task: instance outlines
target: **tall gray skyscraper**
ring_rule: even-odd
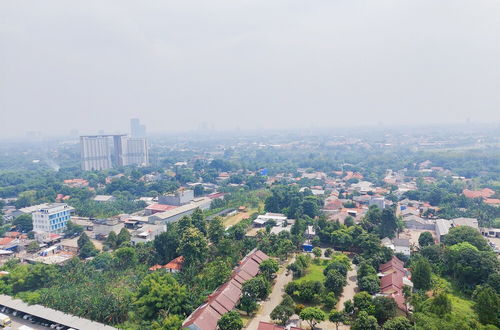
[[[130,121],[131,137],[134,138],[146,138],[146,129],[145,125],[141,125],[140,122],[141,121],[137,118],[132,118]]]

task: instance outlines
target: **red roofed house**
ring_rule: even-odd
[[[219,287],[208,297],[206,302],[197,308],[184,322],[183,329],[198,330],[215,330],[219,319],[226,313],[234,309],[238,303],[241,296],[241,289],[244,282],[258,275],[260,262],[270,258],[260,250],[253,249],[244,259],[240,261],[240,265],[234,270],[229,281]]]
[[[500,199],[494,199],[488,198],[484,200],[485,203],[491,205],[496,206],[500,206]]]
[[[413,285],[407,276],[408,271],[404,267],[404,263],[396,257],[394,255],[391,260],[386,263],[379,266],[380,286],[380,294],[394,299],[397,305],[399,310],[405,313],[407,312],[407,307],[403,293],[403,287],[406,285],[412,287]]]
[[[149,268],[150,271],[155,271],[160,269],[164,269],[171,273],[176,273],[183,269],[182,268],[184,261],[184,257],[182,256],[178,256],[180,257],[175,258],[165,265],[161,265],[157,264]]]
[[[485,188],[481,190],[475,190],[477,191],[472,190],[464,189],[462,193],[463,193],[465,197],[470,198],[487,198],[492,197],[495,193],[496,192],[491,189],[487,188]]]

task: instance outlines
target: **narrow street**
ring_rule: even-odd
[[[281,302],[284,291],[284,286],[291,281],[292,281],[293,277],[292,272],[287,276],[286,266],[291,263],[295,262],[295,255],[284,265],[277,277],[271,293],[267,300],[262,303],[258,311],[252,319],[244,329],[251,330],[256,330],[258,327],[260,321],[272,322],[270,318],[270,314],[275,307]]]
[[[344,289],[342,294],[339,298],[339,300],[336,306],[336,310],[342,310],[344,302],[348,300],[353,299],[354,295],[358,292],[357,283],[357,266],[351,263],[352,268],[347,274],[347,283]],[[331,329],[335,329],[335,324],[329,321],[325,321],[320,323],[315,327],[318,329],[325,329],[323,330]],[[339,330],[346,330],[351,328],[347,325],[339,325]],[[305,322],[303,322],[303,328],[308,330],[308,328]]]

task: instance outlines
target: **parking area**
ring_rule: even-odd
[[[4,315],[9,317],[12,323],[11,323],[10,327],[5,327],[2,329],[10,329],[14,330],[21,329],[26,330],[30,329],[37,330],[46,329],[67,330],[71,328],[61,325],[44,319],[9,308],[0,305],[0,311],[1,315]]]

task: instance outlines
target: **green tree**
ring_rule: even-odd
[[[383,330],[409,330],[413,329],[413,327],[409,320],[405,317],[399,316],[400,317],[395,317],[391,319],[384,323],[383,327]]]
[[[394,210],[390,208],[386,208],[382,211],[381,218],[381,222],[379,230],[380,230],[380,237],[394,237],[396,229],[398,228],[398,221]]]
[[[420,247],[422,247],[429,246],[434,244],[434,239],[431,233],[429,232],[425,232],[421,233],[418,240]]]
[[[78,225],[73,223],[72,221],[68,221],[66,224],[66,227],[64,231],[65,236],[68,237],[75,235],[79,235],[79,234],[83,233],[84,229],[83,226]]]
[[[204,235],[208,234],[207,233],[207,229],[206,222],[204,217],[203,212],[200,208],[198,208],[192,213],[191,218],[194,227],[195,227]]]
[[[325,282],[324,284],[326,288],[334,292],[338,297],[342,292],[343,288],[347,283],[345,276],[341,274],[341,273],[334,269],[332,269],[327,272]]]
[[[355,310],[358,312],[364,311],[370,314],[374,314],[374,307],[371,295],[365,291],[361,291],[361,292],[355,294],[353,298],[354,306]]]
[[[442,317],[446,314],[450,313],[452,309],[452,306],[451,301],[449,297],[446,293],[442,292],[441,292],[431,300],[431,311],[441,317]]]
[[[107,247],[109,249],[115,249],[117,245],[117,236],[115,232],[113,231],[111,231],[105,241],[103,245]]]
[[[473,296],[475,304],[474,308],[477,313],[479,317],[479,321],[484,324],[500,325],[500,318],[499,320],[500,312],[500,299],[498,295],[491,287],[487,286],[479,286],[474,292]]]
[[[91,242],[89,238],[86,233],[82,233],[82,235],[78,238],[77,243],[78,248],[80,249],[85,245]]]
[[[16,229],[21,232],[25,233],[33,230],[33,223],[32,216],[29,214],[22,214],[14,219],[13,221],[13,225],[16,226]]]
[[[208,241],[200,231],[196,228],[188,228],[183,234],[179,243],[177,251],[178,254],[184,256],[185,260],[185,267],[198,265],[205,261],[206,256],[208,251]]]
[[[312,252],[316,258],[317,258],[321,257],[322,251],[319,247],[314,247],[312,251]]]
[[[30,242],[28,246],[27,245],[26,249],[28,253],[33,253],[37,251],[38,251],[39,247],[39,244],[35,241],[31,241],[33,242]]]
[[[242,295],[251,297],[255,299],[261,300],[266,299],[269,294],[271,290],[269,282],[262,276],[257,276],[245,282],[242,287]]]
[[[300,319],[307,321],[312,329],[314,329],[317,323],[318,323],[325,320],[326,318],[326,314],[320,309],[316,307],[306,307],[301,311],[299,315]]]
[[[131,235],[129,231],[125,228],[122,228],[117,236],[116,241],[116,247],[121,247],[130,243],[131,239]]]
[[[136,295],[136,299],[134,304],[137,308],[138,313],[143,316],[145,320],[151,320],[155,318],[162,309],[172,314],[177,314],[181,315],[190,312],[191,306],[188,290],[177,282],[173,276],[165,272],[154,272],[145,276],[139,285]]]
[[[377,293],[380,289],[380,281],[377,275],[371,274],[373,275],[369,275],[359,278],[358,283],[359,288],[361,291],[365,291],[371,294],[373,294]]]
[[[116,259],[117,266],[122,269],[125,269],[131,267],[136,266],[138,262],[138,258],[137,253],[135,249],[131,247],[122,247],[117,249],[114,253],[114,255]]]
[[[215,244],[219,243],[220,240],[224,237],[225,233],[225,229],[221,217],[217,217],[215,218],[209,222],[208,231],[208,236],[211,242]]]
[[[172,314],[174,315],[169,315],[165,317],[160,321],[153,321],[151,325],[152,330],[177,330],[181,328],[183,322],[183,318],[182,318],[178,315]]]
[[[342,324],[346,322],[347,321],[347,317],[345,313],[342,311],[332,310],[330,314],[329,315],[329,321],[336,324],[336,330],[338,330],[340,324]]]
[[[246,315],[249,315],[258,309],[258,306],[256,300],[252,297],[248,295],[243,295],[240,300],[240,308],[248,314]]]
[[[352,330],[376,330],[379,328],[377,323],[377,319],[373,316],[369,315],[366,311],[361,311],[354,322],[351,327]]]
[[[412,279],[415,289],[420,290],[429,290],[431,287],[431,279],[432,271],[430,263],[424,258],[419,258],[415,263],[414,267],[412,269]]]
[[[379,324],[382,324],[388,320],[396,315],[397,306],[395,301],[391,298],[383,296],[377,296],[373,298],[374,314]]]
[[[241,330],[243,327],[243,321],[239,313],[235,311],[231,311],[227,313],[226,313],[218,320],[217,324],[220,330]]]
[[[84,244],[80,249],[79,247],[79,257],[83,259],[84,259],[95,256],[98,254],[98,250],[95,247],[93,243],[89,240],[88,242]]]
[[[280,303],[280,304],[276,306],[273,310],[270,315],[271,319],[279,321],[279,324],[284,325],[287,323],[290,318],[294,313],[294,309],[293,306],[288,306],[284,304]]]
[[[478,250],[485,251],[491,250],[486,239],[475,229],[471,227],[465,226],[459,226],[450,229],[448,233],[444,238],[444,244],[449,246],[464,242],[467,242],[476,247]]]
[[[171,260],[178,256],[177,251],[179,243],[179,237],[177,228],[174,224],[168,226],[167,231],[162,233],[154,238],[153,244],[155,251],[161,264],[165,264]]]
[[[279,265],[277,261],[273,259],[266,259],[260,264],[259,268],[261,273],[269,280],[271,280],[274,275],[278,270],[279,269]]]

